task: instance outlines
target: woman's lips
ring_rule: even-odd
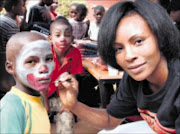
[[[135,74],[136,74],[142,71],[143,67],[145,64],[146,63],[141,63],[143,64],[133,65],[129,67],[128,66],[128,70]]]

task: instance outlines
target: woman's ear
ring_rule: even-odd
[[[15,69],[13,63],[9,61],[6,61],[5,66],[7,72],[12,75],[15,73]]]

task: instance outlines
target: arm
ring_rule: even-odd
[[[58,78],[60,82],[57,84],[56,82],[56,86],[58,86],[59,90],[59,95],[61,100],[65,107],[66,107],[80,118],[83,120],[84,120],[96,127],[101,128],[111,129],[115,127],[120,124],[123,120],[124,119],[118,119],[111,116],[107,113],[105,109],[92,108],[85,105],[77,101],[77,94],[76,89],[78,88],[78,84],[74,77],[73,77],[70,75],[64,73]],[[72,81],[65,81],[69,79]]]

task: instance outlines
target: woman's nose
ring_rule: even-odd
[[[135,59],[136,57],[135,53],[132,47],[130,46],[131,47],[126,47],[126,56],[125,57],[126,61],[131,61]]]

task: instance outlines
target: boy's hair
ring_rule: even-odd
[[[113,47],[115,40],[117,27],[119,23],[123,17],[128,15],[139,14],[148,24],[157,41],[160,52],[164,55],[167,60],[171,60],[171,59],[180,57],[180,37],[179,32],[175,25],[173,23],[169,16],[161,6],[155,3],[148,0],[138,0],[134,2],[120,2],[111,7],[107,12],[104,17],[100,27],[98,38],[98,43],[99,51],[101,56],[105,62],[106,63],[114,67],[119,68],[121,67],[116,63],[115,55],[115,51]]]
[[[41,39],[42,40],[47,40],[47,38],[41,34],[40,33],[32,32],[21,32],[14,34],[8,41],[6,47],[6,60],[13,59],[17,58],[16,57],[15,53],[11,53],[14,52],[16,52],[18,54],[20,50],[19,51],[19,46],[21,46],[25,44],[26,46],[26,43],[24,42],[28,41],[32,41]],[[23,41],[22,39],[23,37]]]
[[[94,12],[95,14],[96,10],[101,10],[99,11],[105,12],[105,8],[103,6],[99,5],[95,7],[94,8]]]
[[[78,3],[73,3],[69,6],[71,7],[73,6],[77,7],[78,5]]]
[[[87,12],[87,9],[85,5],[83,4],[78,4],[76,10],[77,12],[81,12],[81,16],[86,16]]]
[[[64,24],[70,27],[71,31],[73,31],[73,30],[72,26],[66,18],[62,16],[60,16],[56,18],[56,20],[51,23],[50,28],[50,34],[52,34],[52,30],[53,30],[55,25],[59,23]]]
[[[4,0],[4,4],[3,5],[7,12],[10,12],[11,11],[13,6],[17,6],[17,4],[18,4],[20,0]]]

